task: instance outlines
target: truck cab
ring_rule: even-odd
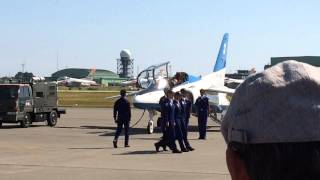
[[[28,84],[0,84],[0,126],[2,126],[2,123],[20,123],[20,127],[29,127],[32,122],[46,122],[50,126],[56,126],[57,120],[61,114],[65,114],[65,110],[58,108],[58,103],[57,84],[54,82],[36,82]]]

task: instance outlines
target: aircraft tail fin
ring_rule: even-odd
[[[219,51],[218,56],[216,60],[215,66],[214,67],[213,72],[216,72],[221,70],[225,68],[226,66],[226,62],[227,52],[228,44],[229,34],[227,33],[225,33],[223,37]]]

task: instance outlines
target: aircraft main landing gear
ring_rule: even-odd
[[[147,129],[148,134],[152,134],[154,130],[154,125],[153,118],[155,115],[156,114],[154,110],[148,110],[149,114],[149,119]]]
[[[219,125],[221,125],[223,119],[226,113],[227,109],[225,108],[220,108],[216,106],[212,106],[210,109],[213,111],[209,112],[209,116],[213,121]]]

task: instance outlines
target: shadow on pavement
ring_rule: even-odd
[[[113,154],[116,155],[145,155],[152,154],[156,154],[158,153],[154,150],[148,150],[144,151],[134,151],[118,154]]]
[[[80,126],[80,129],[110,129],[115,130],[116,128],[116,126]]]
[[[85,147],[81,148],[69,148],[67,149],[74,150],[92,150],[107,149],[113,149],[113,147]]]
[[[207,132],[220,132],[220,126],[207,126]],[[196,125],[192,125],[188,127],[188,132],[198,132],[198,126]]]
[[[25,128],[21,128],[20,125],[2,125],[2,127],[0,127],[0,129],[27,129]],[[49,126],[42,124],[44,125],[31,125],[27,128],[41,127],[47,127]]]
[[[116,130],[116,126],[115,125],[113,126],[89,126],[71,127],[54,127],[57,128],[61,128],[80,129],[99,130],[101,131],[86,132],[88,133],[86,134],[99,134],[99,136],[114,136],[114,134]],[[146,127],[142,127],[136,128],[138,127],[134,127],[129,130],[130,135],[137,135],[144,134],[148,134],[147,131]],[[208,126],[207,128],[207,132],[220,132],[220,126]],[[198,132],[198,127],[197,125],[193,125],[188,127],[188,132]],[[161,129],[159,127],[155,127],[154,129],[154,133],[161,133]],[[122,136],[124,132],[124,128],[122,131]],[[102,131],[102,130],[106,130],[107,131]]]
[[[109,129],[112,127],[102,126],[82,126],[78,127],[74,126],[57,126],[53,128],[69,129]],[[115,130],[115,126],[113,129]]]
[[[159,138],[154,138],[150,137],[150,138],[139,137],[135,138],[137,137],[133,137],[131,138],[130,136],[130,139],[135,140],[145,140],[158,141],[160,140],[160,136]]]
[[[145,128],[130,128],[129,130],[129,134],[132,135],[148,134],[147,131],[147,129]],[[117,127],[109,127],[105,129],[113,130],[111,131],[107,131],[99,135],[100,136],[114,136],[116,128]],[[159,133],[162,131],[158,128],[156,128],[155,130],[154,128],[154,133]],[[124,129],[123,129],[121,134],[123,135],[124,133]]]

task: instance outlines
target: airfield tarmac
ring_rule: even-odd
[[[180,179],[187,180],[202,179],[229,180],[230,178],[225,161],[225,150],[226,146],[217,126],[212,120],[208,122],[209,127],[206,141],[196,139],[198,136],[195,117],[191,118],[191,126],[189,132],[190,143],[196,150],[192,152],[180,154],[173,154],[169,151],[165,152],[155,153],[154,144],[161,135],[160,133],[146,134],[147,112],[139,124],[131,130],[130,143],[131,148],[123,148],[123,136],[120,137],[117,150],[113,148],[112,143],[115,127],[112,115],[112,109],[92,108],[67,108],[67,114],[62,116],[59,120],[57,126],[53,128],[46,126],[42,123],[35,123],[29,128],[20,128],[17,125],[7,124],[0,130],[0,180],[15,180],[22,179],[45,180],[57,179],[66,180],[70,179],[75,180],[115,179],[120,180],[142,180],[146,179],[159,180],[176,180]],[[136,122],[142,114],[141,110],[133,109],[133,113],[132,124]]]

